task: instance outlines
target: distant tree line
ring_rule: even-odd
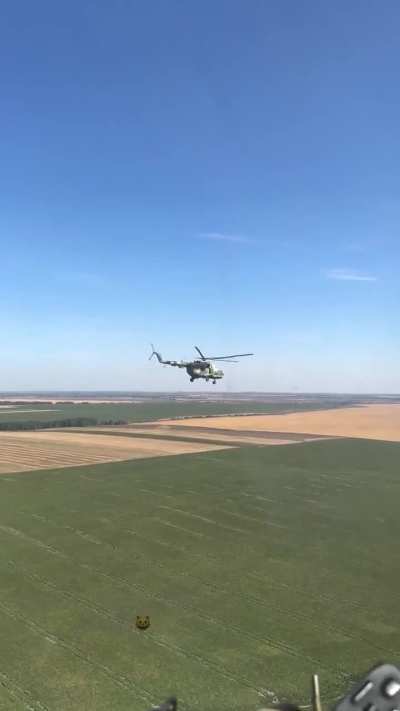
[[[30,400],[2,400],[1,403],[3,405],[22,406],[20,405],[54,405],[54,402],[50,400],[34,400],[28,399]],[[67,400],[66,404],[70,404]]]
[[[50,421],[36,421],[32,420],[12,422],[0,422],[0,431],[9,431],[32,430],[60,428],[98,426],[123,425],[128,424],[127,421],[119,419],[112,419],[100,420],[95,418],[79,417],[68,418]]]

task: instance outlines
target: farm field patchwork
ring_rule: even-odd
[[[195,416],[200,417],[224,414],[236,414],[246,412],[272,413],[293,412],[326,407],[337,407],[337,399],[319,398],[318,404],[307,402],[295,402],[289,399],[276,402],[250,402],[156,402],[146,403],[90,402],[84,403],[58,402],[53,406],[36,404],[30,405],[0,406],[0,429],[7,424],[29,423],[33,426],[38,423],[50,423],[65,420],[80,418],[88,418],[100,422],[112,420],[120,420],[126,422],[146,422],[168,417],[180,417]]]
[[[92,436],[83,430],[77,431],[42,431],[31,432],[16,432],[8,433],[0,432],[0,473],[15,472],[38,469],[84,465],[110,461],[121,461],[130,459],[181,454],[192,452],[219,450],[223,445],[164,440],[159,438],[146,439],[142,438],[125,438],[116,434],[112,437],[100,434]]]
[[[355,437],[396,442],[400,441],[400,404],[383,405],[379,404],[362,405],[331,410],[302,412],[283,414],[260,415],[240,417],[223,417],[207,418],[207,428],[223,429],[248,430],[264,432],[270,431],[284,433],[302,432],[311,434],[344,437]],[[204,420],[194,418],[180,422],[174,422],[180,426],[190,428],[204,425]],[[173,426],[174,420],[164,420],[165,425]]]
[[[217,451],[0,476],[0,709],[142,711],[176,692],[183,710],[255,711],[268,699],[290,697],[307,705],[310,673],[320,673],[323,699],[327,704],[347,688],[352,679],[381,658],[397,659],[400,647],[398,615],[399,466],[400,444],[340,439],[276,447],[242,447]],[[150,614],[151,627],[143,633],[133,627],[136,614]]]

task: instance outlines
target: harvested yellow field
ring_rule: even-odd
[[[70,432],[42,431],[28,432],[0,433],[0,474],[40,469],[47,469],[85,465],[115,461],[200,452],[227,448],[219,445],[173,441],[168,441],[160,439],[146,439]]]
[[[203,426],[216,429],[227,429],[260,432],[294,433],[299,432],[313,435],[361,438],[396,442],[400,441],[400,404],[378,405],[363,406],[319,411],[312,411],[279,415],[220,417],[201,419],[192,419],[175,421],[171,420],[162,422],[171,425],[175,423],[187,428]]]

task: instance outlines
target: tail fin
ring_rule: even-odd
[[[150,361],[153,357],[155,355],[159,363],[162,363],[163,361],[161,354],[155,350],[155,348],[153,344],[151,344],[152,351],[150,356],[149,359]]]

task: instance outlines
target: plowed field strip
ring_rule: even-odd
[[[246,433],[242,433],[239,431],[233,433],[216,433],[215,430],[207,429],[203,432],[196,430],[188,436],[187,430],[181,429],[175,434],[169,431],[169,428],[150,431],[137,430],[127,426],[126,428],[109,429],[105,430],[101,428],[97,429],[84,430],[88,434],[103,434],[107,436],[119,436],[133,438],[135,437],[145,439],[158,439],[161,437],[166,441],[173,441],[194,443],[199,442],[211,444],[219,444],[224,445],[228,443],[234,446],[239,446],[243,444],[266,445],[289,444],[304,440],[297,435],[292,438],[285,434],[282,438],[274,435],[266,437],[261,433],[261,436],[250,436]]]
[[[83,433],[58,431],[30,432],[0,433],[0,473],[81,466],[105,462],[192,453],[224,449],[229,445],[201,442],[164,441],[158,438],[145,438]]]

